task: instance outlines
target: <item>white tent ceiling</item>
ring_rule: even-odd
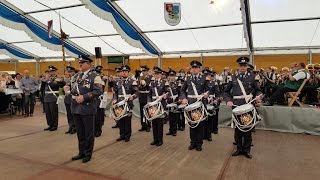
[[[115,2],[140,29],[162,53],[167,54],[209,51],[213,53],[221,54],[220,50],[228,51],[223,54],[236,54],[235,49],[246,49],[247,45],[244,37],[240,6],[240,0],[214,0],[212,5],[209,0],[121,0]],[[320,12],[318,8],[320,4],[320,0],[250,0],[250,6],[252,26],[253,46],[258,49],[257,54],[262,54],[263,48],[283,48],[289,53],[296,53],[307,52],[309,48],[320,49],[320,32],[319,27]],[[111,23],[96,16],[85,7],[80,0],[30,0],[26,1],[16,0],[0,0],[0,2],[8,2],[44,25],[51,19],[53,20],[53,29],[60,33],[59,12],[62,17],[61,23],[64,32],[70,35],[68,40],[94,55],[94,47],[101,47],[103,55],[141,55],[146,54],[140,49],[129,45],[118,33]],[[50,50],[31,39],[27,33],[0,25],[0,39],[42,58],[51,57],[61,57],[63,52]],[[164,2],[181,2],[182,16],[180,24],[176,26],[169,26],[164,19]],[[261,21],[272,21],[299,18],[316,18],[312,20],[266,23]],[[305,50],[287,50],[294,46],[305,47]],[[0,59],[9,59],[6,55],[0,54]],[[61,8],[54,11],[49,8]],[[268,53],[278,53],[269,50]]]

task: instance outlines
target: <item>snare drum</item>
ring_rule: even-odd
[[[197,101],[197,102],[191,104],[186,107],[185,106],[184,113],[185,119],[187,120],[188,124],[191,128],[194,128],[198,126],[200,122],[206,119],[207,117],[207,112],[204,105],[201,101]]]
[[[251,104],[244,104],[233,109],[232,112],[232,118],[234,123],[238,129],[244,132],[247,132],[254,128],[254,127],[257,123],[256,118],[257,120],[257,112],[253,105]]]
[[[153,119],[159,118],[164,115],[165,112],[163,107],[161,101],[155,101],[151,102],[145,105],[143,109],[144,114],[147,120],[150,121],[155,120]]]
[[[129,108],[127,102],[127,100],[123,100],[113,105],[110,110],[111,111],[111,115],[114,119],[115,120],[117,121],[124,117],[128,116],[130,113]]]

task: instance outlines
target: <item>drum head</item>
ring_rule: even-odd
[[[244,114],[250,112],[254,110],[254,106],[251,104],[245,104],[240,106],[239,106],[233,109],[232,111],[234,115],[239,115]]]
[[[203,103],[202,105],[202,102],[197,102],[193,103],[189,105],[186,107],[185,106],[185,111],[191,111],[198,108],[202,107]]]

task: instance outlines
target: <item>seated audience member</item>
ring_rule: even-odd
[[[283,103],[284,99],[284,94],[287,92],[294,92],[298,90],[305,78],[306,79],[310,78],[310,74],[305,70],[305,64],[303,63],[299,63],[294,66],[292,66],[292,70],[295,70],[290,72],[289,72],[284,76],[288,78],[283,87],[279,87],[270,98],[264,105],[267,106],[273,106],[276,101],[282,100]]]

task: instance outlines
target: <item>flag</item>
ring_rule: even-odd
[[[48,21],[48,35],[50,39],[52,37],[53,29],[53,20],[49,20],[51,21]]]

